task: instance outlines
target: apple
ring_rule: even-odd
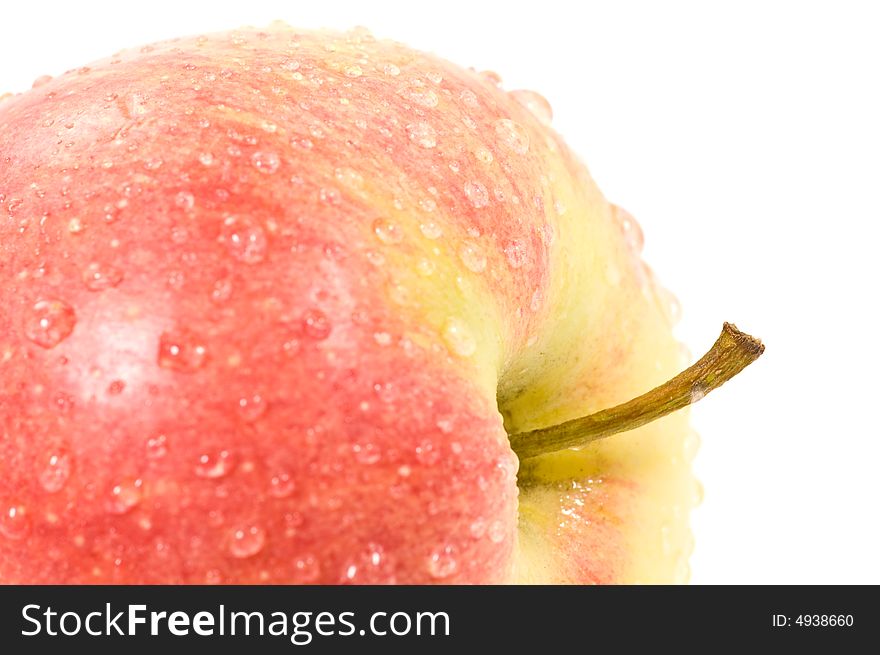
[[[689,403],[729,377],[730,352],[737,370],[761,353],[758,344],[729,325],[703,364],[673,378],[687,363],[672,332],[675,303],[640,260],[641,232],[633,218],[604,199],[585,168],[551,127],[550,105],[535,92],[502,90],[496,75],[476,73],[365,32],[305,32],[275,25],[145,46],[35,84],[33,89],[0,101],[0,581],[7,583],[614,583],[684,581],[691,544],[687,515],[700,494],[689,465],[698,443],[683,411],[649,422]]]

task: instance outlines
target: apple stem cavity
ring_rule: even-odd
[[[581,447],[593,441],[638,428],[698,401],[742,371],[765,351],[761,341],[737,329],[735,325],[725,322],[721,333],[711,349],[692,365],[676,376],[642,395],[622,404],[552,426],[510,435],[510,445],[521,461],[566,449]]]

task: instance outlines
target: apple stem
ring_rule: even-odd
[[[642,395],[620,405],[552,426],[510,435],[511,446],[521,461],[565,449],[580,447],[594,441],[619,433],[635,429],[696,402],[735,376],[764,353],[764,346],[759,340],[737,329],[735,325],[725,322],[721,334],[710,350],[691,366],[673,378]]]

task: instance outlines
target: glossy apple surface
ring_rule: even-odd
[[[0,581],[8,583],[187,583],[668,582],[686,578],[690,536],[686,522],[695,491],[689,462],[695,443],[681,414],[588,447],[517,463],[507,434],[559,422],[630,399],[680,371],[683,356],[671,333],[669,299],[640,260],[641,235],[635,221],[604,199],[587,172],[550,126],[550,108],[537,93],[503,91],[496,79],[361,32],[310,33],[275,26],[168,42],[131,51],[60,76],[0,102]]]

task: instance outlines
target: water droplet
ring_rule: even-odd
[[[215,282],[211,294],[211,298],[213,302],[220,303],[224,302],[230,298],[232,293],[232,281],[226,277]]]
[[[499,544],[505,540],[507,533],[503,522],[499,520],[495,520],[488,526],[487,535],[492,543]]]
[[[394,401],[397,394],[397,390],[394,384],[390,382],[378,382],[373,385],[373,390],[378,397],[385,403],[390,403]]]
[[[394,64],[389,63],[382,65],[382,72],[387,75],[394,77],[398,76],[400,73],[400,68]]]
[[[265,257],[268,245],[267,236],[262,226],[256,221],[248,217],[236,216],[230,216],[224,219],[220,238],[234,258],[247,264],[255,264],[261,262]]]
[[[261,172],[267,174],[273,174],[279,169],[281,162],[280,158],[276,153],[270,152],[257,151],[252,154],[251,159],[252,164]]]
[[[99,291],[118,286],[124,278],[124,272],[120,269],[113,266],[97,262],[93,262],[87,266],[83,272],[83,280],[87,289],[91,291]]]
[[[510,95],[514,100],[527,109],[543,124],[548,126],[552,123],[553,114],[551,105],[542,95],[536,92],[528,90],[515,90],[510,92]]]
[[[46,465],[40,473],[38,477],[39,483],[46,492],[51,493],[55,493],[61,490],[69,478],[71,470],[71,458],[69,454],[65,452],[56,452],[49,456]]]
[[[225,517],[221,511],[214,509],[208,511],[207,516],[207,524],[213,527],[218,527],[223,525],[225,521]]]
[[[655,283],[654,288],[656,301],[665,319],[670,326],[676,326],[681,319],[682,310],[681,305],[677,297],[670,291],[664,287]]]
[[[362,175],[353,169],[347,168],[337,168],[335,171],[335,177],[340,183],[349,188],[359,190],[363,188],[364,184],[364,179]]]
[[[437,134],[435,129],[429,124],[425,122],[417,122],[419,123],[410,124],[406,126],[407,131],[411,140],[420,146],[427,149],[434,148],[437,142]]]
[[[460,93],[459,97],[466,106],[472,108],[479,108],[479,103],[477,97],[475,93],[469,89],[465,89]]]
[[[364,549],[343,566],[341,580],[342,584],[393,584],[395,580],[394,566],[392,560],[385,552],[382,546],[376,543],[368,543]]]
[[[31,527],[31,522],[24,507],[18,505],[14,505],[4,508],[0,514],[0,534],[10,539],[17,540],[25,538],[30,533]]]
[[[437,223],[431,220],[427,220],[420,223],[420,230],[426,239],[434,240],[440,238],[442,235],[442,229]]]
[[[458,569],[457,554],[455,547],[450,544],[446,544],[436,550],[429,555],[427,566],[429,574],[433,577],[438,579],[447,578],[456,573]]]
[[[631,214],[622,208],[612,205],[612,210],[613,216],[618,223],[623,233],[624,239],[633,252],[641,252],[644,244],[644,237],[640,226]]]
[[[221,450],[216,452],[204,453],[199,456],[194,471],[197,476],[206,479],[216,479],[221,478],[229,474],[233,469],[235,465],[235,461],[231,452],[227,450]]]
[[[54,405],[61,414],[69,414],[75,406],[75,402],[71,396],[60,391],[54,398]],[[62,358],[61,363],[62,365],[66,364],[66,358]]]
[[[408,84],[404,85],[397,93],[409,101],[424,107],[431,108],[437,107],[439,103],[439,97],[437,93],[420,80],[413,80]]]
[[[620,271],[616,265],[612,262],[608,262],[604,269],[605,278],[609,285],[613,287],[616,287],[620,285],[622,278]]]
[[[490,164],[494,161],[494,157],[491,151],[484,147],[479,147],[474,151],[474,155],[477,160],[484,164]]]
[[[192,372],[203,366],[207,356],[205,347],[197,336],[190,332],[183,331],[174,333],[170,332],[162,333],[159,340],[158,355],[158,363],[160,367],[180,372]]]
[[[85,229],[85,224],[77,217],[73,217],[68,223],[68,232],[71,234],[78,234],[82,233]]]
[[[479,517],[470,524],[469,530],[473,538],[478,539],[482,539],[485,534],[487,530],[487,523],[485,519],[481,517]]]
[[[147,458],[153,460],[160,459],[166,455],[168,450],[166,434],[158,434],[147,439],[146,444],[146,452]]]
[[[528,253],[525,243],[520,240],[515,239],[508,242],[503,248],[504,253],[509,266],[514,269],[519,269],[527,263],[528,259]]]
[[[42,348],[51,349],[57,345],[71,334],[76,324],[76,316],[72,307],[61,300],[53,300],[43,299],[38,301],[32,306],[25,325],[25,336],[31,341]]]
[[[537,288],[532,295],[530,303],[530,308],[532,312],[538,312],[543,305],[544,301],[543,291],[541,288]]]
[[[487,259],[480,247],[474,243],[466,242],[460,248],[458,252],[459,257],[467,269],[475,273],[481,273],[486,269]]]
[[[144,96],[138,93],[131,93],[126,99],[126,103],[127,109],[132,118],[142,116],[148,113],[148,110]]]
[[[455,426],[453,418],[445,418],[437,420],[436,424],[439,429],[445,434],[449,434],[453,431]]]
[[[386,244],[397,244],[401,242],[404,236],[400,227],[384,218],[378,218],[373,222],[372,227],[373,231],[379,239],[381,241]]]
[[[397,282],[392,282],[388,287],[389,298],[395,303],[402,306],[410,304],[411,299],[411,294],[409,288]]]
[[[352,446],[352,450],[358,462],[367,465],[373,465],[381,460],[381,452],[376,444],[370,443],[365,443],[363,444],[355,444]]]
[[[265,545],[266,535],[265,531],[257,525],[248,525],[236,529],[232,532],[229,547],[229,551],[232,556],[239,559],[249,558],[255,555],[261,551]]]
[[[141,502],[142,496],[142,480],[138,479],[122,481],[112,487],[106,505],[107,512],[120,515],[130,511]]]
[[[288,357],[294,357],[299,353],[301,348],[301,344],[299,340],[295,338],[287,340],[282,344],[282,349],[284,354]]]
[[[267,410],[268,403],[261,394],[254,394],[239,398],[237,405],[239,416],[246,422],[252,422],[256,421],[264,415]]]
[[[437,463],[440,458],[440,453],[431,441],[425,440],[418,445],[415,450],[417,459],[423,464],[427,466],[431,466]]]
[[[346,76],[352,78],[357,78],[362,76],[363,72],[359,66],[355,65],[350,65],[345,67],[344,71]]]
[[[185,211],[189,211],[194,207],[195,201],[193,194],[186,191],[181,191],[175,195],[175,205]]]
[[[435,264],[430,260],[426,258],[420,258],[416,265],[416,269],[419,274],[426,277],[431,275],[435,270]]]
[[[276,498],[285,498],[290,496],[296,487],[294,481],[288,473],[284,472],[280,472],[270,477],[269,488],[269,494]]]
[[[496,120],[494,125],[496,134],[501,142],[514,153],[522,155],[527,153],[529,149],[529,137],[527,131],[521,125],[510,119],[503,118]]]
[[[386,346],[390,345],[392,341],[392,337],[389,333],[385,332],[377,332],[372,335],[376,343],[382,346]]]
[[[331,205],[338,205],[342,200],[342,196],[338,189],[329,187],[320,188],[319,195],[321,201]]]
[[[376,267],[380,267],[384,265],[385,261],[385,257],[381,253],[373,251],[366,251],[365,255],[369,262]]]
[[[315,582],[320,576],[320,564],[318,559],[310,553],[299,557],[294,560],[291,574],[292,582],[299,584],[307,584]]]
[[[502,80],[501,76],[497,72],[490,70],[479,71],[480,78],[481,77],[487,82],[495,86],[499,86],[502,84]]]
[[[467,325],[458,318],[451,317],[446,320],[443,330],[443,337],[449,348],[455,353],[463,357],[469,357],[475,353],[477,348],[476,340]]]
[[[309,337],[318,341],[326,339],[332,330],[332,326],[328,317],[321,311],[317,309],[310,309],[303,314],[302,323],[304,333]]]
[[[464,191],[466,196],[473,206],[478,209],[487,206],[489,203],[489,195],[485,186],[479,182],[469,181],[464,184]]]

